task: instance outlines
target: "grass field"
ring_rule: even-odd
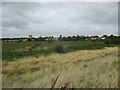
[[[111,46],[113,45],[107,45],[102,42],[94,41],[64,41],[66,42],[62,41],[53,41],[49,42],[45,41],[47,42],[18,42],[20,43],[16,42],[3,42],[2,45],[2,60],[7,60],[12,61],[17,59],[18,58],[28,57],[32,56],[37,57],[45,55],[49,55],[50,54],[55,53],[55,47],[59,45],[62,45],[64,49],[65,52],[70,52],[80,50],[84,50],[88,49],[86,50],[100,49],[106,47]]]
[[[8,44],[7,43],[3,43],[3,49],[4,54],[9,53],[15,53],[24,52],[22,53],[28,52],[26,53],[35,52],[31,54],[19,57],[14,57],[14,60],[8,60],[13,58],[5,58],[2,63],[3,63],[3,71],[2,69],[3,75],[3,83],[2,81],[3,88],[52,88],[56,87],[82,88],[117,88],[118,86],[118,71],[117,73],[118,65],[118,48],[116,47],[106,47],[106,45],[102,42],[85,42],[87,41],[81,42],[75,42],[71,41],[73,42],[31,42],[27,43],[23,42],[19,43],[15,43],[9,44],[9,48],[8,46],[6,51],[5,48]],[[54,51],[54,47],[58,45],[63,45],[65,50],[68,51],[65,53],[57,53]],[[13,44],[17,46],[13,48]],[[44,53],[40,53],[40,52],[44,52]],[[47,51],[48,54],[46,54]]]

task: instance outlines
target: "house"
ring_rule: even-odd
[[[5,40],[5,42],[19,42],[19,40]]]
[[[90,39],[92,38],[89,37],[85,38],[85,40],[92,40]]]
[[[102,41],[103,40],[107,38],[109,36],[105,35],[102,35],[104,36],[101,36]]]
[[[99,37],[97,36],[93,36],[89,37],[85,37],[85,40],[99,40]]]
[[[106,37],[101,37],[102,40],[106,39],[104,38]]]
[[[28,39],[20,39],[20,41],[24,41],[22,42],[27,41],[28,41]]]
[[[91,37],[91,40],[97,40],[97,38],[95,37]]]

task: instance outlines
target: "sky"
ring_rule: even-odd
[[[45,36],[61,36],[59,35],[67,36],[78,35],[76,34],[83,35],[101,35],[109,35],[113,34],[114,35],[118,35],[118,3],[116,2],[70,2],[25,2],[3,2],[2,5],[2,37],[28,37],[28,35],[33,35],[34,37]]]

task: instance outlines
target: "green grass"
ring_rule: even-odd
[[[2,42],[2,52],[5,53],[13,51],[19,49],[27,47],[29,47],[33,46],[37,44],[40,44],[42,42]]]
[[[63,46],[64,52],[64,53],[80,50],[88,50],[99,49],[110,46],[113,46],[111,45],[104,44],[104,42],[92,41],[57,41],[47,42],[49,41],[40,42],[35,41],[33,42],[18,42],[20,43],[16,42],[3,42],[2,45],[2,60],[6,60],[11,61],[16,60],[18,58],[33,56],[37,58],[37,57],[42,56],[51,55],[49,54],[56,53],[55,48],[56,47],[59,45]]]
[[[3,66],[2,70],[3,76],[2,82],[3,88],[63,88],[89,88],[118,88],[118,56],[117,58],[118,52],[118,48],[116,47],[111,47],[107,48],[94,50],[79,50],[74,52],[64,53],[63,54],[55,53],[48,56],[42,56],[38,58],[32,57],[28,57],[19,59],[15,61],[7,62],[8,61],[3,61],[4,66]]]

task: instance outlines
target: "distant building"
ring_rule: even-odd
[[[28,39],[20,39],[20,41],[24,41],[22,42],[28,41]]]
[[[109,36],[105,35],[104,35],[100,38],[103,40],[107,38]]]
[[[97,40],[97,38],[95,37],[91,37],[91,40]]]
[[[5,40],[5,42],[19,42],[19,40]]]
[[[32,35],[29,35],[29,39],[32,39]]]
[[[58,37],[54,37],[54,40],[58,41],[56,40],[60,39]]]
[[[90,39],[92,38],[89,37],[85,38],[85,40],[92,40]]]
[[[29,41],[35,41],[37,39],[35,38],[31,35],[29,35],[28,40]]]
[[[85,40],[99,40],[99,37],[93,36],[89,37],[86,37]]]
[[[106,37],[101,37],[102,40],[106,39],[104,38]]]

